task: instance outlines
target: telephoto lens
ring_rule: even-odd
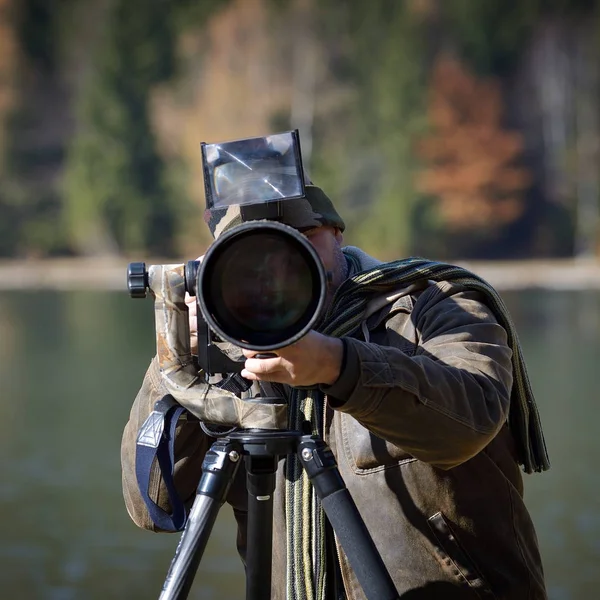
[[[196,286],[196,293],[204,317],[211,328],[219,337],[240,347],[257,351],[273,350],[294,343],[309,331],[319,319],[325,304],[326,290],[326,277],[322,261],[309,241],[296,230],[284,224],[268,221],[252,221],[238,226],[221,235],[208,250],[198,271]]]

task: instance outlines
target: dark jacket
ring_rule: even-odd
[[[506,424],[512,383],[511,356],[505,332],[482,301],[479,294],[443,281],[403,297],[378,309],[366,321],[360,339],[346,338],[346,364],[337,382],[327,389],[324,437],[336,456],[340,471],[403,599],[492,598],[510,600],[540,600],[546,598],[541,560],[532,521],[523,502],[523,485],[512,436]],[[123,435],[122,455],[124,496],[130,516],[140,527],[154,529],[139,493],[135,477],[135,442],[138,429],[163,393],[160,373],[153,361],[135,401]],[[199,479],[202,459],[210,442],[194,421],[182,421],[178,431],[176,483],[182,496],[191,502]],[[282,499],[284,484],[280,467],[274,508],[273,569],[273,600],[285,600],[285,529]],[[239,524],[238,547],[243,558],[245,547],[245,498],[243,478],[238,476],[229,497]],[[348,599],[363,600],[364,595],[339,546],[338,556]],[[151,494],[156,502],[166,507],[166,493],[157,472]]]

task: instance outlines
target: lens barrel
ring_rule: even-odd
[[[321,259],[309,241],[295,229],[281,223],[269,221],[252,221],[238,226],[223,234],[211,245],[204,257],[197,276],[196,292],[204,318],[219,337],[240,347],[257,351],[273,350],[294,343],[309,331],[318,320],[324,307],[326,295],[326,275]]]

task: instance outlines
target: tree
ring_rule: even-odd
[[[418,153],[428,166],[417,177],[417,186],[422,192],[435,196],[445,224],[453,231],[476,229],[495,230],[515,221],[523,211],[523,194],[532,182],[528,170],[516,164],[524,146],[520,133],[504,131],[502,124],[502,102],[499,84],[491,80],[479,80],[467,72],[458,61],[447,56],[440,56],[433,70],[429,104],[429,116],[434,132],[418,144]]]
[[[348,226],[347,243],[358,245],[381,258],[396,258],[410,253],[418,233],[413,226],[413,212],[421,199],[415,191],[411,176],[416,160],[413,150],[415,137],[422,133],[426,124],[423,101],[427,68],[428,12],[416,1],[373,0],[369,2],[341,3],[331,0],[319,4],[322,25],[332,76],[344,92],[335,112],[318,118],[315,128],[315,175],[335,201]]]
[[[15,82],[17,67],[18,46],[11,16],[12,0],[0,0],[0,176],[5,184],[5,166],[6,144],[6,122],[16,103],[15,92]],[[1,189],[0,194],[0,255],[9,254],[14,244],[14,224],[16,210],[12,203],[6,199],[6,189]]]
[[[165,167],[156,149],[154,133],[149,115],[148,98],[151,87],[169,78],[174,70],[174,37],[169,3],[162,0],[115,0],[104,24],[104,40],[99,46],[93,69],[79,101],[77,131],[69,151],[66,178],[66,199],[69,228],[75,245],[80,252],[96,254],[148,252],[160,255],[173,254],[175,210],[165,179]]]
[[[64,232],[61,221],[61,200],[57,183],[59,170],[63,160],[65,135],[70,131],[68,113],[69,106],[57,65],[59,39],[56,33],[61,5],[70,5],[70,0],[0,0],[0,146],[0,255],[42,256],[65,251]]]

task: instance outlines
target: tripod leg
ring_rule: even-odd
[[[333,453],[323,441],[313,436],[303,436],[298,448],[299,458],[321,502],[325,512],[368,600],[397,600],[399,595],[390,576],[355,504],[339,473]]]
[[[185,600],[189,593],[195,575],[218,514],[239,466],[239,446],[226,438],[222,438],[214,443],[206,455],[202,467],[202,476],[198,486],[197,495],[191,509],[174,557],[172,561],[159,600]]]
[[[246,456],[246,462],[248,497],[248,539],[246,561],[246,600],[264,600],[271,597],[272,547],[273,517],[273,493],[275,489],[275,475],[277,468],[277,456],[256,456],[251,454]]]

